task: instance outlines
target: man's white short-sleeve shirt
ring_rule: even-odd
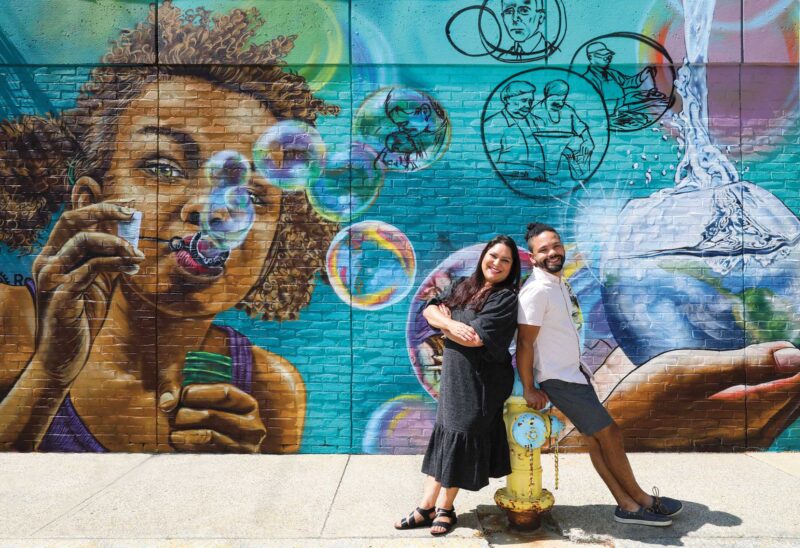
[[[580,367],[580,338],[572,319],[572,308],[569,291],[562,279],[535,266],[531,275],[522,288],[519,294],[518,323],[540,327],[539,333],[534,343],[534,378],[538,383],[550,379],[557,379],[568,382],[589,384]]]

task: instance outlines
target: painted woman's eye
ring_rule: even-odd
[[[260,195],[253,191],[248,190],[248,193],[251,201],[254,205],[259,206],[267,205],[267,203]]]
[[[146,170],[159,177],[168,178],[185,178],[185,174],[178,164],[173,161],[163,158],[155,158],[157,159],[148,160],[144,166]]]

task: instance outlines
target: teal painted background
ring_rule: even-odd
[[[294,322],[263,322],[232,310],[217,317],[217,323],[232,326],[296,366],[306,383],[308,402],[301,452],[419,452],[432,426],[434,401],[414,372],[408,346],[409,311],[422,282],[452,253],[505,232],[523,246],[524,225],[535,219],[553,224],[569,244],[585,321],[583,336],[588,360],[597,340],[611,348],[621,343],[644,361],[664,352],[645,349],[652,335],[634,335],[622,324],[626,311],[612,320],[602,306],[614,299],[602,289],[604,255],[614,244],[625,204],[675,186],[676,170],[682,155],[672,117],[683,106],[679,95],[663,116],[641,130],[602,132],[608,122],[601,98],[588,86],[582,92],[575,75],[569,101],[594,135],[592,178],[558,195],[524,196],[508,187],[485,151],[481,131],[484,118],[502,109],[499,85],[506,80],[528,79],[536,85],[535,101],[561,68],[581,75],[588,67],[584,47],[598,36],[615,52],[613,66],[630,76],[649,66],[657,67],[658,87],[670,96],[670,70],[679,68],[685,55],[682,7],[677,0],[602,2],[565,0],[544,2],[546,40],[559,39],[552,52],[537,59],[494,59],[477,31],[481,13],[502,12],[500,2],[441,0],[378,1],[374,0],[176,0],[181,9],[203,7],[214,12],[255,6],[266,20],[253,43],[282,34],[299,36],[285,68],[304,76],[317,97],[342,108],[339,116],[320,118],[317,128],[329,152],[347,155],[352,143],[366,140],[356,123],[369,96],[383,88],[415,90],[435,99],[447,115],[449,139],[430,149],[421,169],[387,169],[379,197],[359,219],[387,222],[406,235],[415,250],[417,276],[406,280],[408,294],[397,303],[377,310],[360,310],[341,300],[328,284],[318,283],[311,302]],[[708,54],[708,126],[711,139],[735,166],[741,179],[772,193],[796,219],[800,212],[800,107],[798,103],[798,3],[780,0],[717,1]],[[56,113],[73,106],[80,87],[118,33],[145,19],[149,2],[114,0],[32,0],[0,7],[0,116],[8,120],[23,114]],[[800,298],[794,278],[798,257],[793,243],[783,267],[754,282],[770,289],[761,300],[747,301],[723,345],[703,335],[686,343],[671,339],[669,312],[659,319],[669,350],[734,350],[774,339],[800,344]],[[678,398],[670,405],[687,407],[671,411],[673,434],[681,443],[640,440],[639,448],[693,449],[682,428],[697,418],[695,401]],[[2,250],[0,269],[10,283],[30,275],[33,254]],[[708,288],[681,296],[688,309],[712,315],[721,295]],[[775,450],[800,450],[800,422],[781,429],[769,448]],[[764,265],[741,261],[725,278],[737,281],[739,293]],[[724,448],[748,446],[744,409],[728,429],[731,440]],[[708,202],[689,200],[676,215],[703,216]],[[783,410],[796,419],[798,383],[792,384]],[[633,33],[660,43],[675,65],[644,42],[618,33]],[[676,289],[654,286],[643,290],[668,295]],[[459,48],[482,56],[464,56],[447,37],[448,20],[451,39]],[[780,316],[781,325],[758,325]],[[384,143],[378,138],[372,144],[378,150]],[[551,71],[519,74],[537,68]]]

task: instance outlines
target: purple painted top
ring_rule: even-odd
[[[83,422],[72,403],[68,393],[54,417],[48,430],[40,443],[38,450],[42,452],[81,452],[98,453],[109,452],[91,433]],[[253,366],[252,343],[248,338],[231,327],[223,326],[218,326],[227,333],[229,348],[232,360],[232,384],[249,394],[252,392],[252,372]]]

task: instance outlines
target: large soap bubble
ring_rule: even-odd
[[[253,157],[256,168],[265,179],[284,190],[302,190],[318,178],[325,164],[325,143],[315,128],[303,122],[294,120],[287,120],[276,123],[263,133],[253,146]]]
[[[244,156],[234,151],[221,151],[214,154],[205,165],[205,173],[212,189],[200,217],[200,224],[204,239],[210,242],[217,251],[222,252],[236,248],[243,243],[253,224],[255,216],[254,207],[247,188],[251,175],[250,163]],[[204,254],[212,250],[206,247]]]
[[[417,171],[429,166],[443,155],[449,145],[450,137],[450,122],[444,109],[436,99],[426,93],[412,89],[389,87],[382,88],[368,96],[359,108],[354,118],[353,127],[358,139],[372,146],[379,151],[378,158],[386,169],[400,171]]]
[[[410,241],[400,230],[389,224],[377,221],[362,221],[342,230],[334,239],[327,253],[326,265],[328,277],[335,292],[343,301],[358,309],[367,310],[377,310],[396,303],[404,298],[413,286],[416,273],[416,257]]]
[[[311,204],[319,215],[326,219],[337,222],[351,221],[365,213],[378,197],[384,178],[384,171],[376,161],[377,153],[369,146],[363,143],[353,142],[349,152],[339,152],[333,155],[327,160],[325,170],[319,178],[309,183],[306,191]]]
[[[365,431],[362,446],[364,453],[371,454],[418,454],[424,451],[430,438],[435,423],[436,411],[436,403],[419,395],[401,395],[382,404],[371,415]]]

